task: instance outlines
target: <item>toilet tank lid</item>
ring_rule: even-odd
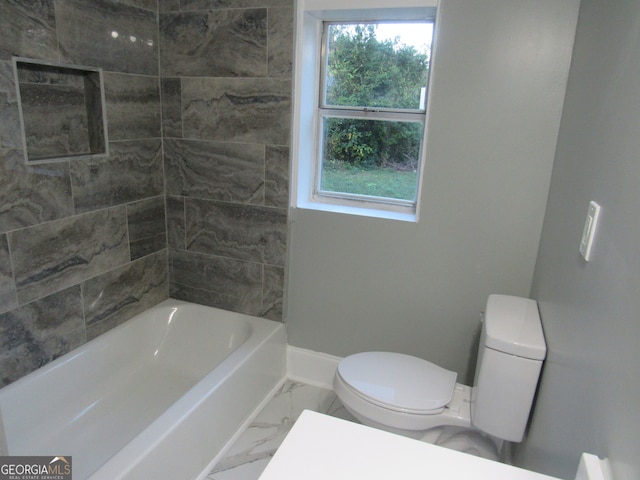
[[[537,304],[534,300],[520,297],[504,295],[490,295],[487,302],[485,316],[485,346],[489,348],[516,356],[537,360],[543,360],[546,355],[546,346]]]

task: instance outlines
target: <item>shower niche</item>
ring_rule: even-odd
[[[70,157],[104,155],[108,154],[108,145],[102,69],[40,62],[36,60],[14,57],[13,61],[26,164],[60,161]]]

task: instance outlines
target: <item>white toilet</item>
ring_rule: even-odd
[[[346,357],[339,364],[333,382],[335,392],[346,408],[363,424],[433,443],[448,429],[447,438],[452,444],[459,443],[460,432],[467,432],[465,443],[477,443],[481,433],[490,435],[500,447],[501,440],[520,442],[523,438],[543,361],[546,355],[546,347],[536,301],[528,299],[503,295],[491,295],[487,302],[481,335],[473,388],[456,383],[457,374],[422,359],[404,354],[384,352],[363,352]],[[474,447],[468,447],[471,454]]]

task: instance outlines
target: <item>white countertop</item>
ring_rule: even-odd
[[[534,480],[559,480],[553,477],[532,472],[393,434],[307,410],[301,415],[261,476],[259,480],[343,480],[387,480],[391,479],[414,480],[439,479]]]

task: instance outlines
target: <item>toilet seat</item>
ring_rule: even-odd
[[[338,364],[337,375],[341,384],[362,400],[388,410],[415,415],[432,415],[441,413],[452,398],[454,390],[457,374],[420,358],[393,352],[363,352],[345,358]]]

